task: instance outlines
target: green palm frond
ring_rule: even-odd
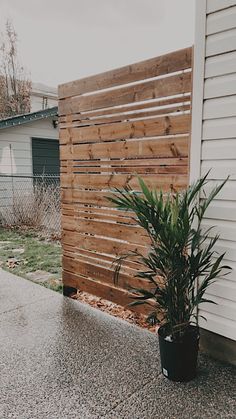
[[[134,214],[134,219],[147,233],[151,241],[149,252],[145,257],[137,252],[130,252],[125,255],[121,255],[116,261],[115,276],[115,283],[117,284],[122,263],[128,257],[134,258],[144,269],[139,270],[136,275],[140,279],[146,280],[149,285],[148,289],[138,289],[134,290],[132,306],[143,304],[149,304],[152,299],[152,310],[148,318],[152,323],[161,321],[167,324],[173,336],[195,320],[196,310],[200,303],[212,302],[204,297],[205,292],[209,286],[218,276],[227,274],[230,268],[222,263],[225,254],[219,255],[215,252],[215,245],[220,237],[213,234],[213,226],[204,231],[201,227],[201,222],[210,204],[224,186],[228,178],[220,184],[214,187],[208,195],[204,194],[204,188],[207,183],[207,174],[182,192],[170,193],[165,194],[161,191],[151,190],[139,176],[140,191],[134,191],[128,186],[123,189],[115,189],[113,195],[108,198],[118,209],[128,211]],[[195,286],[200,277],[199,287]],[[153,310],[153,303],[155,303],[155,310]]]

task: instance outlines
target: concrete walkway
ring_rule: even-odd
[[[189,384],[178,384],[170,382],[161,376],[157,337],[146,331],[53,292],[35,284],[0,270],[0,418],[35,419],[47,418],[54,419],[120,418],[135,419],[173,419],[208,418],[217,419],[236,418],[236,372],[235,368],[211,361],[203,356],[200,357],[198,378]]]

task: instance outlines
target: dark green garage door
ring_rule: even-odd
[[[32,138],[32,150],[33,172],[34,175],[59,175],[59,140],[48,139]]]

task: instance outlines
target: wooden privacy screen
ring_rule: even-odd
[[[145,233],[134,221],[131,214],[114,209],[106,198],[114,187],[123,187],[128,184],[134,189],[138,189],[138,183],[135,174],[141,175],[149,186],[167,191],[171,189],[177,190],[186,187],[188,179],[188,155],[190,124],[191,86],[191,71],[192,49],[188,48],[166,55],[62,85],[59,88],[60,139],[62,203],[63,282],[65,287],[71,287],[86,291],[123,305],[131,301],[128,289],[143,286],[143,282],[134,276],[138,265],[131,260],[127,261],[120,275],[119,288],[113,287],[113,262],[117,255],[135,249],[145,253],[149,242]]]

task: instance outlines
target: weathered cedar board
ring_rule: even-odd
[[[107,199],[113,188],[121,188],[129,184],[135,191],[140,188],[135,174],[140,173],[149,186],[166,191],[183,189],[188,183],[188,153],[190,140],[192,57],[192,48],[188,48],[162,56],[59,86],[59,103],[62,215],[63,277],[63,285],[81,289],[125,306],[133,299],[129,288],[140,286],[145,287],[151,286],[134,276],[136,269],[142,269],[130,257],[123,266],[118,287],[113,284],[113,260],[122,253],[131,250],[146,255],[150,241],[146,234],[137,224],[134,214],[116,210]],[[137,310],[148,314],[149,308],[141,305]]]

